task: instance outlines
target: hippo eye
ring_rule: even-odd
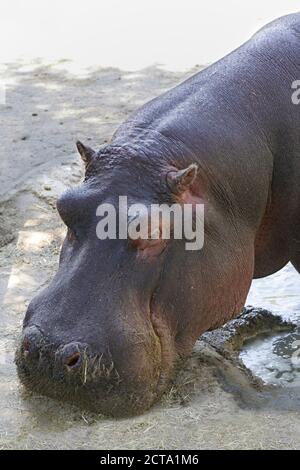
[[[132,248],[136,250],[138,257],[144,259],[152,259],[160,255],[165,249],[167,245],[166,240],[158,239],[142,239],[141,238],[134,240],[130,240],[130,244]]]

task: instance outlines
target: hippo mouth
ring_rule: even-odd
[[[58,348],[46,340],[45,336],[39,327],[35,325],[29,326],[31,337],[38,338],[33,346],[23,337],[16,352],[15,361],[20,380],[25,388],[33,392],[76,405],[80,408],[110,416],[117,417],[131,416],[140,414],[148,409],[159,399],[166,389],[170,380],[170,360],[164,359],[169,357],[166,346],[168,342],[162,333],[162,328],[151,314],[151,322],[154,334],[158,359],[154,361],[151,379],[147,378],[128,380],[123,378],[116,368],[112,359],[108,354],[92,354],[88,345],[74,342]],[[64,362],[62,367],[62,357]]]

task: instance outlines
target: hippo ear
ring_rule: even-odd
[[[175,194],[180,194],[186,190],[191,186],[195,179],[197,175],[198,167],[196,163],[190,165],[186,168],[182,170],[172,170],[168,172],[166,178],[167,184],[170,190]]]
[[[96,153],[93,149],[87,146],[86,146],[79,141],[76,142],[77,149],[82,158],[82,159],[87,166],[91,161],[95,155]]]

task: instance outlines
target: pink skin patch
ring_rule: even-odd
[[[204,204],[204,201],[202,196],[198,195],[194,192],[193,192],[192,188],[190,189],[188,189],[183,192],[178,199],[178,202],[182,204],[191,204],[194,206],[197,204]]]
[[[185,204],[193,206],[193,212],[195,212],[196,205],[205,203],[202,195],[199,190],[199,185],[196,181],[197,170],[198,168],[196,164],[192,164],[184,170],[172,169],[166,173],[166,179],[167,185],[173,196],[176,203],[184,206]],[[142,259],[153,259],[161,254],[165,249],[169,240],[162,238],[162,228],[160,225],[159,230],[159,238],[153,238],[149,232],[149,239],[139,238],[135,240],[131,240],[131,244],[137,251],[137,256]]]
[[[149,232],[149,238],[145,239],[139,238],[135,240],[131,240],[131,244],[137,251],[137,256],[141,259],[147,259],[151,260],[159,255],[163,252],[167,245],[168,240],[162,239],[161,236],[162,231],[160,226],[159,238],[152,238]]]
[[[131,240],[131,246],[137,250],[137,254],[138,258],[145,260],[151,260],[160,255],[164,251],[168,244],[169,240],[161,238],[162,231],[162,227],[160,227],[160,235],[158,239],[152,239],[149,233],[149,239],[145,239],[139,238],[135,240]],[[178,203],[182,205],[187,204],[193,205],[194,210],[196,205],[197,204],[203,204],[203,200],[202,197],[198,196],[189,189],[186,189],[180,196],[176,198]]]
[[[135,244],[137,251],[137,256],[142,259],[146,260],[146,259],[150,260],[158,256],[163,252],[167,245],[167,240],[164,240],[160,238],[161,239],[151,240],[145,240],[141,239],[135,240]]]
[[[172,193],[174,198],[177,203],[184,204],[191,204],[195,205],[204,203],[203,194],[203,188],[199,189],[199,182],[197,182],[197,167],[194,163],[187,168],[188,169],[182,170],[175,169],[167,172],[166,177],[167,184]],[[180,179],[177,175],[182,174]]]

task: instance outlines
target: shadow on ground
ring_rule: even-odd
[[[25,179],[28,173],[46,162],[54,161],[54,165],[61,158],[72,153],[75,149],[74,143],[78,139],[97,147],[109,140],[116,127],[134,110],[143,103],[176,84],[195,71],[195,69],[187,73],[170,73],[157,66],[149,67],[138,72],[128,72],[112,68],[99,68],[78,76],[68,70],[68,61],[63,61],[54,65],[44,65],[39,61],[29,65],[17,63],[7,64],[1,78],[6,87],[6,105],[0,105],[0,136],[1,140],[0,161],[0,196],[4,195],[12,187]]]

